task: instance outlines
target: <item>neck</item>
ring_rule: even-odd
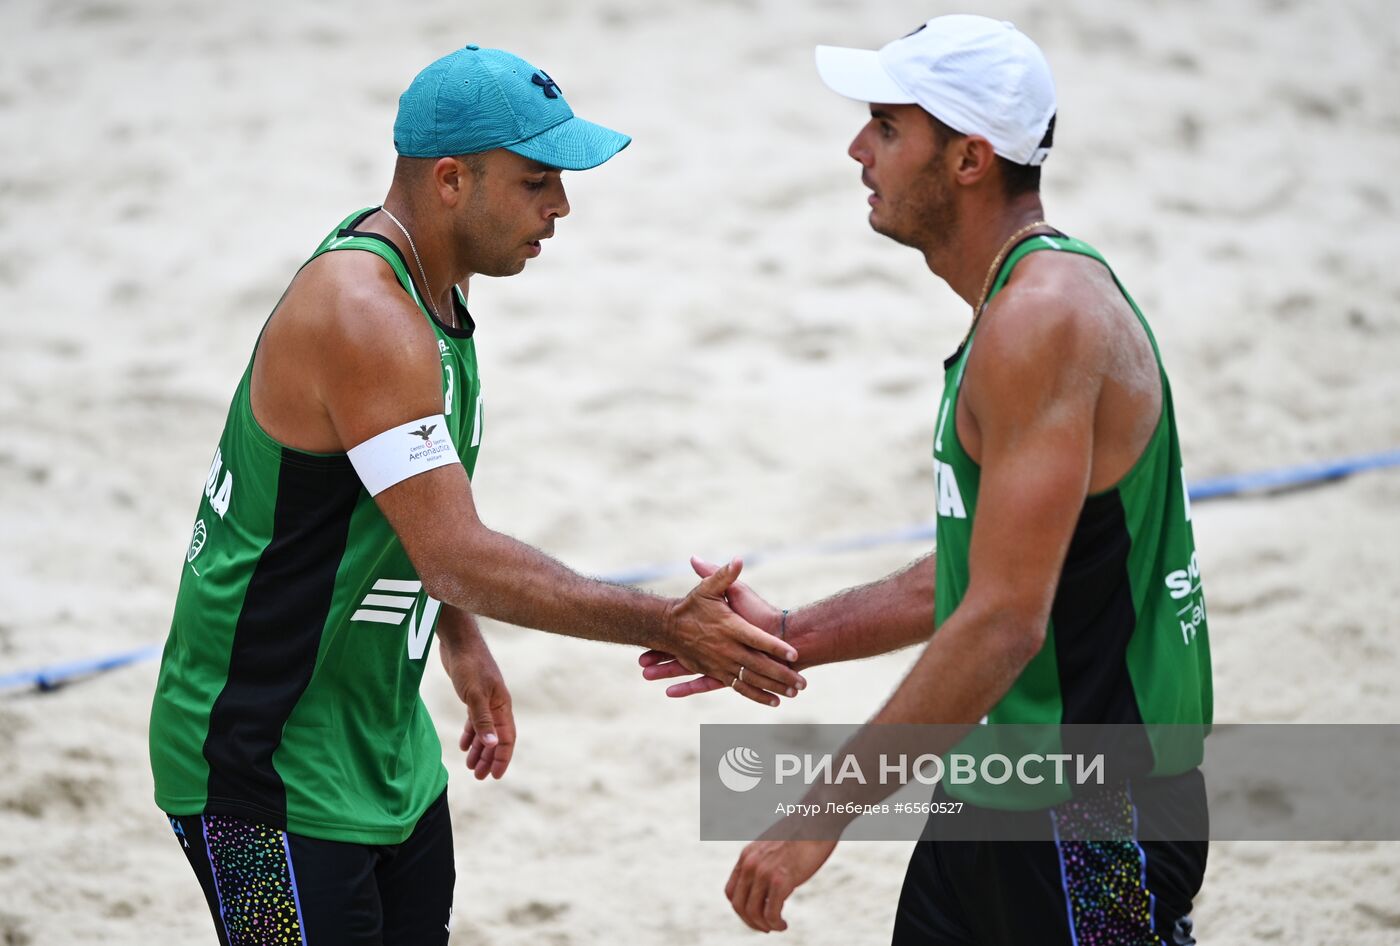
[[[459,267],[454,260],[451,236],[437,225],[433,215],[423,212],[412,198],[396,185],[390,189],[381,205],[406,228],[411,240],[384,214],[376,214],[367,221],[366,229],[384,236],[398,246],[407,262],[411,279],[425,296],[431,292],[430,311],[435,309],[440,321],[455,326],[454,287],[460,284],[465,296],[470,273]]]
[[[958,221],[951,233],[937,243],[924,248],[926,263],[933,273],[946,281],[956,294],[973,307],[977,305],[990,271],[1008,238],[1024,227],[1044,218],[1044,211],[1038,194],[1025,194],[1009,201],[999,200],[993,205],[973,206],[965,205],[959,208]]]

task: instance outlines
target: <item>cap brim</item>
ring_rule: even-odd
[[[822,80],[830,89],[843,96],[868,103],[911,104],[916,102],[915,97],[904,90],[888,74],[879,61],[878,51],[821,45],[816,47],[815,56],[817,70]]]
[[[601,165],[631,143],[631,137],[574,116],[528,139],[505,147],[511,151],[549,166],[566,170],[585,170]]]

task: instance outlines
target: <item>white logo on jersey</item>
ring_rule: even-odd
[[[945,400],[941,409],[936,429],[935,444],[935,450],[942,451],[942,439],[944,427],[947,417],[950,401]]]
[[[453,404],[455,389],[455,378],[453,367],[449,362],[449,350],[445,341],[439,337],[438,345],[441,358],[443,362],[443,368],[445,376],[445,403],[444,416],[450,416],[453,412]]]
[[[480,445],[483,431],[483,399],[479,394],[476,401],[476,407],[470,444],[471,447],[476,447]]]
[[[372,592],[366,595],[359,608],[351,616],[350,621],[381,623],[400,626],[408,616],[407,645],[409,660],[417,660],[423,658],[442,603],[426,595],[421,615],[415,610],[422,582],[410,580],[380,579],[374,583]]]
[[[938,460],[934,460],[938,516],[946,518],[966,519],[967,515],[964,503],[953,468],[948,464]]]
[[[223,461],[221,448],[217,448],[206,482],[204,492],[210,502],[211,507],[220,519],[224,518],[231,502],[234,478],[231,471],[223,471]],[[219,478],[220,472],[225,472],[221,485]]]
[[[1188,568],[1171,572],[1165,578],[1165,582],[1173,599],[1181,599],[1193,594],[1199,590],[1200,570],[1196,554],[1193,552]]]
[[[1171,572],[1165,576],[1164,582],[1172,599],[1176,600],[1189,599],[1177,612],[1177,618],[1179,622],[1184,644],[1189,644],[1194,640],[1198,628],[1205,623],[1206,617],[1204,597],[1201,592],[1200,569],[1196,553],[1193,551],[1187,568]]]
[[[207,540],[207,527],[202,517],[195,524],[187,553],[187,562],[192,563],[202,550]]]

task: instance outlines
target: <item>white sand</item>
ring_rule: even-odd
[[[260,324],[297,265],[336,219],[383,196],[392,162],[390,131],[396,95],[422,64],[466,41],[513,48],[552,72],[581,114],[632,132],[636,143],[603,170],[567,177],[575,211],[525,277],[473,287],[489,419],[476,490],[487,521],[591,570],[892,528],[932,515],[929,442],[943,359],[966,328],[966,309],[912,255],[869,232],[856,167],[843,154],[862,109],[825,92],[810,67],[813,43],[879,44],[945,7],[904,3],[658,2],[413,3],[410,18],[388,4],[10,1],[0,6],[0,516],[0,672],[162,640],[196,500],[230,395]],[[1154,322],[1169,364],[1190,475],[1212,475],[1400,445],[1400,268],[1393,263],[1400,192],[1400,44],[1387,0],[1328,5],[1286,1],[1178,4],[1069,1],[976,4],[1015,19],[1044,45],[1059,80],[1062,111],[1045,193],[1051,221],[1103,248]],[[778,716],[721,694],[676,704],[637,677],[632,653],[492,625],[487,629],[515,695],[522,745],[505,781],[484,785],[454,775],[458,878],[455,944],[749,943],[721,894],[739,845],[697,842],[695,754],[700,721],[861,720],[890,691],[912,654],[812,672],[813,688]],[[1398,721],[1400,472],[1387,472],[1292,496],[1199,505],[1195,521],[1211,606],[1219,721]],[[0,697],[0,943],[212,943],[197,887],[152,800],[144,733],[155,668],[149,663],[47,695]],[[1215,844],[1197,918],[1208,942],[1394,943],[1400,935],[1400,845]],[[884,943],[909,845],[848,843],[789,907],[792,943]],[[776,600],[793,604],[884,573],[923,551],[912,546],[757,566],[749,577]],[[435,666],[424,687],[456,771],[459,710]]]

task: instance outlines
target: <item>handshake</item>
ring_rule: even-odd
[[[667,696],[684,697],[726,687],[753,701],[776,707],[781,696],[796,697],[807,683],[798,671],[801,656],[786,632],[786,613],[775,608],[738,580],[743,561],[736,559],[721,567],[692,556],[691,565],[702,580],[689,594],[674,605],[668,623],[668,649],[649,649],[638,658],[645,680],[691,678],[668,686]]]

